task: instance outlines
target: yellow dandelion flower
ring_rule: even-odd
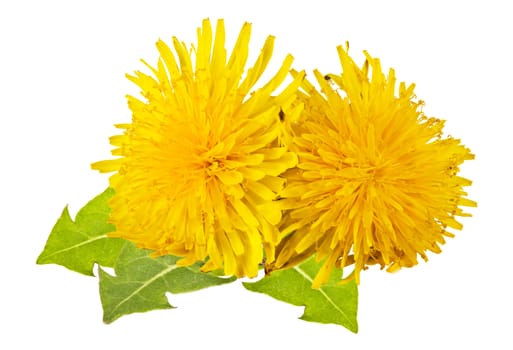
[[[197,31],[198,46],[190,48],[173,37],[174,53],[162,40],[156,43],[160,56],[156,69],[148,65],[154,76],[139,72],[127,77],[141,88],[143,100],[128,96],[129,107],[132,112],[132,123],[118,126],[125,132],[109,139],[116,148],[111,153],[120,158],[93,163],[92,167],[102,172],[116,172],[109,180],[116,193],[110,202],[111,210],[110,221],[117,227],[112,237],[121,237],[134,242],[140,247],[154,250],[154,256],[169,254],[183,257],[178,264],[187,265],[199,261],[207,261],[203,270],[223,269],[226,275],[256,277],[264,252],[272,259],[280,235],[275,225],[281,220],[281,210],[273,200],[284,185],[283,172],[297,164],[297,156],[279,143],[280,133],[279,113],[281,105],[290,105],[302,78],[298,77],[275,96],[271,96],[287,76],[293,57],[287,56],[278,72],[261,88],[250,91],[263,73],[272,55],[274,38],[269,36],[253,66],[245,72],[251,28],[249,22],[243,25],[230,57],[226,54],[224,22],[218,20],[214,37],[208,18]]]
[[[471,216],[463,212],[460,206],[476,206],[475,202],[465,198],[464,186],[471,185],[470,181],[457,175],[460,164],[475,157],[455,138],[443,136],[442,129],[445,121],[425,116],[422,111],[422,101],[415,101],[414,84],[407,86],[401,82],[397,91],[394,70],[390,70],[387,77],[382,71],[379,60],[366,54],[366,62],[360,69],[342,47],[337,47],[343,74],[323,76],[315,70],[315,76],[324,94],[320,94],[306,79],[302,87],[307,93],[300,96],[305,108],[299,123],[287,125],[292,142],[289,148],[298,154],[298,167],[285,173],[288,185],[280,194],[282,207],[287,210],[280,228],[284,238],[276,250],[276,260],[267,265],[268,271],[290,267],[316,252],[318,259],[325,261],[313,284],[315,288],[326,282],[333,267],[354,264],[354,271],[347,279],[355,278],[358,284],[360,271],[370,265],[377,263],[391,271],[416,265],[418,255],[427,261],[426,251],[439,253],[445,237],[454,236],[448,229],[462,229],[455,216]]]

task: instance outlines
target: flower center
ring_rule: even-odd
[[[216,157],[211,157],[211,158],[205,161],[205,171],[208,176],[216,176],[214,175],[225,169],[225,165],[222,159],[214,158]]]

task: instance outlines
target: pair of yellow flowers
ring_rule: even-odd
[[[445,237],[454,235],[447,229],[462,229],[455,216],[469,216],[459,207],[477,205],[465,197],[464,186],[470,185],[470,181],[458,176],[459,164],[474,157],[457,139],[442,136],[443,120],[427,117],[422,113],[422,102],[414,100],[414,85],[397,84],[393,69],[385,76],[378,60],[367,55],[364,66],[358,67],[343,47],[337,47],[343,73],[326,75],[313,71],[320,90],[305,78],[305,73],[291,70],[292,56],[287,56],[278,72],[267,82],[254,89],[272,56],[274,37],[268,37],[254,65],[246,71],[251,25],[244,23],[231,55],[226,55],[224,21],[218,20],[214,36],[209,19],[197,31],[198,45],[191,48],[173,37],[174,52],[162,41],[157,42],[160,58],[156,67],[148,66],[153,75],[138,72],[128,78],[141,88],[142,100],[128,96],[133,122],[117,126],[124,132],[109,139],[116,148],[111,153],[119,158],[94,163],[92,168],[105,172],[114,172],[109,181],[116,193],[109,203],[112,210],[110,220],[117,229],[111,235],[135,242],[139,247],[153,250],[155,256],[169,254],[182,257],[181,266],[203,261],[203,271],[222,269],[226,275],[255,277],[262,263],[268,272],[293,266],[314,254],[324,263],[313,282],[315,288],[327,281],[333,268],[355,265],[349,277],[359,282],[360,271],[373,263],[392,271],[417,264],[418,255],[427,261],[426,251],[438,253]],[[288,85],[281,87],[290,72],[293,77]]]

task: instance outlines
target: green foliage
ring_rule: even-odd
[[[329,282],[318,289],[311,289],[312,281],[322,265],[312,257],[301,264],[289,269],[276,271],[256,282],[252,283],[248,282],[244,283],[245,288],[252,291],[266,294],[276,299],[298,306],[305,306],[305,310],[300,319],[313,322],[339,324],[356,333],[358,329],[357,318],[357,309],[358,299],[357,286],[354,281],[341,285],[339,283],[342,276],[342,269],[335,269],[330,278]]]
[[[73,222],[66,206],[51,232],[44,249],[37,260],[37,264],[57,264],[86,275],[93,275],[93,267],[95,263],[105,267],[114,267],[115,277],[99,267],[100,295],[104,313],[104,323],[110,323],[124,315],[152,310],[174,308],[169,303],[165,294],[170,292],[175,294],[189,292],[234,281],[234,277],[228,278],[219,276],[218,272],[206,273],[200,271],[201,264],[184,267],[176,265],[179,258],[171,255],[154,258],[150,257],[150,251],[138,248],[133,244],[121,239],[106,236],[116,228],[107,222],[110,210],[107,202],[114,194],[113,189],[108,189],[89,202],[78,212]],[[343,272],[339,269],[335,269],[328,283],[319,289],[311,289],[312,282],[321,265],[311,258],[301,264],[286,270],[276,271],[257,282],[243,284],[248,290],[267,294],[279,300],[298,306],[306,306],[301,319],[314,322],[339,324],[354,332],[358,330],[356,317],[358,297],[356,284],[352,282],[342,285],[338,285]]]
[[[177,266],[176,263],[179,258],[169,255],[155,258],[149,257],[150,251],[137,248],[132,243],[127,243],[121,253],[114,267],[116,276],[112,276],[100,268],[100,295],[104,312],[104,323],[110,323],[124,315],[137,312],[143,312],[152,310],[174,308],[168,302],[165,293],[170,292],[175,294],[189,292],[213,286],[225,284],[234,281],[236,278],[226,278],[218,277],[213,274],[201,272],[199,264],[185,267]]]
[[[112,268],[125,240],[106,237],[108,233],[114,231],[115,227],[107,222],[110,210],[108,201],[114,193],[113,189],[108,189],[89,202],[78,212],[74,222],[70,217],[67,206],[54,226],[45,246],[37,260],[37,264],[57,264],[86,275],[93,276],[93,267],[95,263]]]

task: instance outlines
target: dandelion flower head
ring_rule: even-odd
[[[354,270],[347,279],[355,278],[359,284],[361,270],[369,265],[378,264],[390,271],[417,265],[419,256],[427,261],[426,251],[438,253],[446,237],[453,237],[451,230],[463,228],[456,216],[470,216],[462,211],[461,206],[476,206],[475,202],[467,199],[464,187],[470,185],[470,181],[457,175],[460,164],[475,157],[457,139],[443,135],[444,120],[424,116],[422,109],[423,102],[415,99],[414,86],[400,83],[397,90],[394,70],[390,69],[387,77],[383,72],[379,60],[365,52],[366,60],[362,67],[357,66],[344,47],[338,46],[338,52],[343,73],[323,76],[319,71],[314,72],[323,93],[318,92],[311,83],[305,80],[300,98],[305,106],[300,122],[288,124],[290,148],[298,154],[298,167],[286,173],[288,185],[280,194],[282,207],[287,210],[281,225],[281,233],[284,237],[276,251],[277,259],[266,266],[269,271],[290,267],[313,254],[325,262],[313,282],[313,287],[318,287],[327,281],[333,268],[354,264]]]
[[[182,257],[179,265],[186,265],[205,260],[204,271],[223,269],[226,275],[255,277],[264,253],[272,259],[279,234],[276,225],[281,219],[281,210],[273,200],[284,185],[283,172],[297,164],[297,156],[279,143],[281,128],[279,121],[280,106],[289,104],[294,98],[301,79],[297,78],[277,94],[273,94],[286,78],[292,62],[292,56],[287,56],[278,72],[260,88],[252,90],[268,64],[272,55],[274,38],[269,36],[253,66],[246,71],[251,26],[248,22],[243,25],[230,57],[226,54],[224,22],[218,20],[214,37],[209,20],[205,20],[197,32],[197,46],[190,47],[174,38],[172,44],[174,51],[161,40],[156,43],[160,56],[157,67],[148,66],[153,75],[138,72],[127,77],[140,87],[143,100],[128,96],[129,107],[132,112],[132,123],[119,125],[125,132],[110,139],[115,148],[112,153],[119,158],[94,163],[92,168],[105,172],[114,172],[109,181],[115,193],[109,204],[112,210],[110,220],[117,228],[112,237],[121,237],[136,243],[138,247],[152,249],[154,256],[170,254]]]

